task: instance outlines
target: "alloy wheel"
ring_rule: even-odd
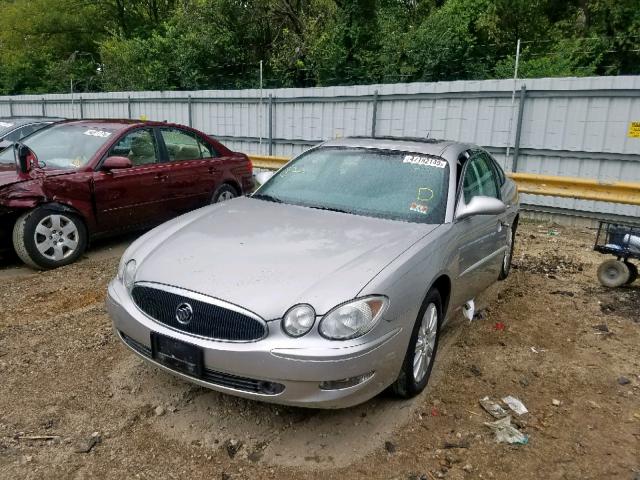
[[[503,262],[503,271],[506,272],[509,268],[511,262],[512,252],[513,236],[510,226],[507,229],[507,242],[506,246],[507,250]]]
[[[229,200],[235,198],[235,196],[232,192],[228,191],[224,191],[218,196],[218,200],[217,198],[216,203],[218,203]]]
[[[36,227],[34,234],[35,245],[41,255],[50,260],[60,261],[68,257],[74,253],[78,247],[79,239],[79,234],[78,229],[74,222],[69,218],[60,214],[51,214],[43,218]]]
[[[433,356],[437,334],[438,324],[438,312],[435,303],[430,303],[427,307],[422,319],[418,332],[413,361],[413,374],[415,383],[420,383],[424,378],[427,372]]]

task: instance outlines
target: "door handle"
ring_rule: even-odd
[[[166,181],[168,178],[168,176],[159,173],[155,175],[155,179],[162,182]]]
[[[213,174],[217,173],[215,167],[211,166],[207,168],[209,169],[208,170],[209,174]]]

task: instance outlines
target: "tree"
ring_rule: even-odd
[[[504,78],[513,76],[516,42],[521,39],[520,76],[616,75],[640,73],[640,11],[635,0],[385,0],[0,0],[0,94],[53,92],[78,91],[107,90],[242,88],[258,86],[258,64],[263,61],[265,86],[280,87],[468,79]]]
[[[91,85],[89,78],[95,76],[97,63],[97,51],[93,41],[96,31],[100,31],[96,16],[96,9],[94,5],[81,3],[71,0],[18,0],[11,2],[4,2],[0,7],[0,64],[2,68],[0,72],[0,93],[29,93],[53,91],[68,91],[72,79],[85,81],[86,85]]]

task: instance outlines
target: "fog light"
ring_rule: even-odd
[[[261,393],[268,395],[276,395],[282,393],[284,390],[284,385],[277,383],[265,381],[259,383],[260,394]]]
[[[331,381],[324,381],[320,383],[320,390],[336,390],[343,389],[355,386],[365,382],[373,376],[375,372],[369,372],[369,373],[358,376],[337,380]]]

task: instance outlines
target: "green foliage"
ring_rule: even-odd
[[[263,61],[265,87],[292,87],[414,81],[501,78],[514,76],[516,40],[522,39],[519,77],[640,74],[640,10],[635,0],[389,0],[0,0],[0,94],[114,90],[160,90],[258,87],[258,62]]]

